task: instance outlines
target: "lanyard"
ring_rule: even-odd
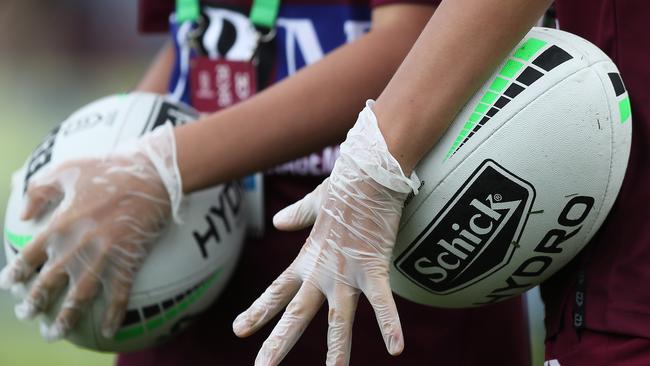
[[[249,18],[256,27],[266,33],[274,27],[277,17],[280,4],[280,0],[253,0]],[[178,22],[191,21],[198,21],[200,16],[200,7],[199,0],[176,0],[176,19]]]
[[[176,19],[179,23],[187,21],[198,21],[200,12],[199,0],[176,0]]]

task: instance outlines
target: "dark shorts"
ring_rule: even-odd
[[[351,365],[503,365],[521,366],[530,364],[529,341],[524,309],[520,298],[487,307],[464,310],[448,310],[431,308],[396,298],[398,308],[405,336],[405,349],[402,355],[394,358],[387,353],[372,309],[366,300],[361,298],[355,320],[351,360]],[[216,303],[185,331],[169,342],[152,349],[118,356],[118,366],[233,365],[252,365],[259,349],[278,318],[250,338],[240,339],[232,333],[232,322],[237,315],[248,307],[264,290],[294,259],[309,232],[283,233],[268,229],[266,236],[260,240],[249,240],[244,249],[242,259],[231,281]],[[285,359],[282,365],[323,365],[326,357],[327,311],[325,305]],[[302,196],[322,180],[294,179],[287,183],[278,178],[266,179],[267,217],[289,203]],[[273,227],[269,221],[267,228]]]

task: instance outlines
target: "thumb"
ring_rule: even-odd
[[[327,179],[300,200],[284,208],[274,215],[273,219],[273,223],[276,228],[283,231],[295,231],[313,225],[316,219],[321,202],[323,190],[326,185]]]

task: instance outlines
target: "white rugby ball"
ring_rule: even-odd
[[[183,203],[184,225],[171,224],[159,239],[138,273],[132,291],[125,320],[113,339],[104,338],[101,334],[101,322],[105,305],[104,295],[99,296],[67,339],[80,346],[101,351],[126,352],[144,348],[158,344],[174,335],[215,300],[228,281],[236,265],[243,242],[245,227],[242,193],[239,183],[230,183],[190,194]],[[177,125],[193,121],[197,116],[196,112],[184,105],[170,102],[161,96],[144,93],[132,93],[106,97],[83,107],[55,128],[35,150],[22,168],[14,177],[12,190],[6,211],[4,243],[8,262],[14,261],[16,254],[46,225],[47,217],[34,221],[21,221],[19,216],[25,202],[24,189],[30,179],[46,168],[67,159],[106,154],[120,144],[133,140],[167,122]],[[44,321],[52,322],[58,308],[58,303],[47,312]]]
[[[543,281],[573,258],[590,240],[609,212],[620,188],[626,168],[631,143],[631,120],[629,99],[618,70],[609,57],[588,41],[566,32],[543,28],[533,28],[459,113],[441,139],[415,169],[423,182],[419,194],[408,201],[403,213],[391,268],[391,286],[396,293],[415,302],[440,307],[470,307],[497,302],[519,294]]]

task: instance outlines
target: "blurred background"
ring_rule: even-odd
[[[0,0],[0,222],[4,223],[4,207],[7,201],[11,173],[21,166],[29,154],[51,128],[67,117],[71,112],[89,102],[106,95],[131,90],[164,40],[166,36],[143,36],[136,32],[137,1],[131,0],[91,1],[77,0],[44,1],[40,0]],[[86,366],[113,365],[113,355],[86,351],[64,342],[48,344],[41,340],[36,323],[18,323],[13,314],[14,301],[8,292],[0,292],[0,366],[32,366],[36,365],[69,366],[81,365]],[[537,290],[528,295],[531,320],[531,341],[533,345],[534,365],[543,365],[543,341],[542,307]],[[0,265],[4,266],[4,251],[0,249]]]
[[[132,89],[163,41],[165,36],[144,36],[137,33],[137,1],[129,0],[92,1],[74,0],[43,1],[39,0],[0,0],[0,222],[4,222],[4,209],[9,192],[10,175],[23,164],[28,155],[52,127],[67,117],[74,110],[93,100],[105,95]],[[26,366],[43,365],[79,366],[113,365],[113,355],[84,351],[65,342],[47,344],[40,339],[37,324],[17,322],[13,314],[14,299],[4,291],[0,293],[0,366]],[[0,264],[4,265],[4,250],[0,250]]]

